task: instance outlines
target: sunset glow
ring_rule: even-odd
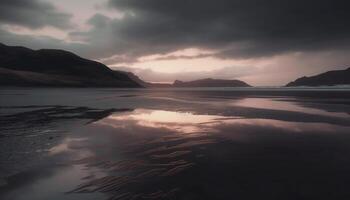
[[[114,69],[130,71],[149,82],[172,82],[178,78],[186,81],[205,78],[234,79],[240,79],[256,86],[279,86],[284,85],[290,81],[304,75],[313,75],[324,71],[342,69],[349,63],[348,34],[342,27],[347,27],[346,16],[336,18],[319,15],[318,9],[330,9],[335,6],[326,1],[319,4],[319,8],[315,8],[312,3],[295,2],[291,7],[281,6],[276,10],[273,2],[254,7],[254,3],[241,3],[240,6],[231,1],[218,12],[220,4],[205,3],[202,9],[211,14],[202,16],[190,7],[183,6],[180,2],[168,2],[174,9],[169,13],[166,6],[155,6],[160,2],[153,0],[142,5],[133,0],[127,3],[123,0],[78,0],[74,1],[34,0],[30,7],[22,16],[19,9],[6,16],[0,23],[1,34],[0,39],[10,45],[21,45],[36,49],[45,48],[66,49],[84,57],[100,61]],[[35,14],[37,21],[31,20],[25,15],[29,13]],[[265,28],[261,19],[271,19]],[[41,14],[37,11],[46,9],[49,14]],[[294,16],[293,9],[299,10],[299,14]],[[338,13],[342,13],[339,9],[346,7],[339,5]],[[240,23],[240,18],[248,20]],[[12,10],[17,7],[8,5]],[[319,35],[328,31],[330,34]],[[224,8],[229,8],[232,4],[231,11]],[[195,1],[190,4],[195,7]],[[319,23],[324,18],[323,23]]]

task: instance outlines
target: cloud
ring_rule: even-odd
[[[130,14],[114,25],[115,29],[115,34],[127,41],[134,41],[152,50],[165,51],[187,47],[192,47],[221,50],[217,56],[224,58],[246,58],[270,56],[297,51],[314,51],[345,48],[349,48],[350,40],[350,13],[347,9],[350,5],[348,1],[342,0],[338,1],[328,0],[313,1],[307,0],[270,0],[266,1],[256,0],[219,0],[215,1],[209,0],[149,0],[145,1],[131,0],[109,0],[110,6]]]
[[[139,76],[139,77],[148,81],[163,82],[171,82],[177,79],[186,81],[204,78],[235,79],[242,80],[252,85],[259,86],[282,86],[295,79],[304,76],[311,76],[330,70],[339,70],[348,68],[348,63],[350,62],[349,55],[350,51],[323,51],[321,52],[291,53],[273,57],[274,58],[266,58],[255,61],[223,67],[219,66],[210,70],[186,71],[181,71],[169,73],[160,72],[150,68],[144,68],[144,69],[128,67],[118,67],[115,69],[130,71]]]
[[[89,52],[86,44],[78,43],[72,43],[66,42],[63,40],[57,39],[49,36],[27,35],[18,34],[7,31],[0,27],[0,42],[3,42],[7,45],[11,45],[16,46],[18,45],[28,47],[34,49],[39,49],[43,48],[52,49],[62,49],[66,50],[71,51],[79,55],[84,54],[86,55]]]
[[[70,40],[83,42],[87,45],[80,51],[82,55],[94,59],[105,60],[107,64],[127,62],[137,62],[139,58],[151,55],[164,55],[184,49],[195,48],[215,52],[207,57],[215,57],[223,59],[252,59],[287,54],[293,52],[306,52],[338,50],[349,50],[350,43],[350,13],[346,10],[350,3],[344,0],[321,0],[316,2],[309,0],[269,0],[265,1],[257,0],[219,0],[215,1],[209,0],[146,0],[142,1],[136,0],[109,0],[108,6],[122,15],[114,18],[97,13],[85,22],[92,28],[88,30],[77,30],[68,33]],[[66,28],[69,24],[69,15],[57,11],[51,4],[38,1],[5,0],[0,2],[0,15],[3,22],[22,24],[34,28],[49,25]],[[167,59],[190,59],[194,56],[172,56]],[[202,59],[207,55],[201,54]]]
[[[84,25],[80,24],[71,31],[70,14],[60,12],[50,3],[45,3],[39,0],[2,0],[0,4],[0,41],[10,45],[21,45],[36,49],[41,48],[58,48],[72,51],[84,57],[98,60],[110,65],[131,66],[133,71],[149,80],[158,81],[171,81],[180,77],[186,80],[209,77],[218,78],[240,78],[254,85],[275,83],[281,84],[299,76],[308,75],[324,71],[346,67],[350,61],[348,54],[350,50],[350,13],[348,9],[350,2],[343,0],[321,0],[317,1],[307,0],[243,0],[108,0],[108,13],[102,8],[88,12],[79,22],[86,20]],[[45,26],[51,26],[62,29],[68,38],[59,39],[38,34]],[[19,32],[12,32],[3,24],[17,25],[39,30],[29,35],[25,35]],[[174,54],[185,49],[198,49],[197,54]],[[82,1],[76,0],[71,11],[75,19],[79,14],[73,13]],[[61,4],[60,8],[66,8],[71,5],[68,1]],[[223,67],[239,65],[243,65],[237,72],[236,67]],[[177,73],[182,69],[192,72]],[[203,66],[198,64],[198,60],[202,60]],[[168,70],[175,73],[161,73]],[[135,70],[136,67],[149,69]],[[208,68],[217,70],[203,71]],[[44,0],[49,2],[54,0]],[[111,14],[114,9],[115,13]]]
[[[29,28],[35,29],[42,28],[48,26],[55,27],[61,29],[68,29],[74,27],[70,21],[72,15],[58,11],[51,3],[38,0],[0,0],[0,22],[4,24],[17,25],[23,26]]]

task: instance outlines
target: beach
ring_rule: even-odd
[[[274,88],[224,88],[140,89],[68,88],[0,88],[0,198],[5,200],[16,199],[69,199],[259,199],[348,199],[350,195],[347,186],[350,180],[350,90],[346,88]]]

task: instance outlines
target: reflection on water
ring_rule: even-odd
[[[79,146],[81,142],[87,141],[87,138],[73,138],[67,137],[69,138],[65,138],[63,142],[53,147],[48,150],[49,151],[49,155],[54,155],[71,151],[73,149],[78,147],[75,146]]]
[[[202,131],[209,131],[209,127],[205,124],[219,122],[221,116],[211,115],[195,115],[189,112],[176,112],[170,111],[158,110],[137,109],[133,113],[112,115],[96,123],[108,125],[115,127],[122,126],[128,123],[135,123],[140,126],[145,127],[153,128],[166,129],[180,133],[192,133]]]
[[[186,112],[179,105],[179,110],[144,108],[115,113],[81,127],[76,128],[58,144],[48,149],[46,159],[51,159],[49,166],[39,166],[45,169],[50,168],[50,175],[38,172],[25,183],[15,186],[9,185],[7,189],[3,190],[5,199],[163,199],[322,199],[340,199],[350,196],[346,183],[350,182],[350,118],[345,112],[331,112],[294,103],[285,99],[253,98],[244,98],[233,101],[229,100],[214,102],[206,108],[197,109],[195,105]],[[40,189],[46,191],[40,195]]]
[[[31,181],[30,184],[26,184],[22,186],[19,182],[19,187],[14,191],[7,194],[4,198],[5,199],[27,200],[30,199],[41,200],[52,199],[56,200],[65,199],[72,200],[85,199],[89,200],[100,199],[104,199],[107,197],[105,195],[96,193],[94,194],[84,194],[82,193],[74,195],[68,195],[61,191],[67,191],[74,187],[78,184],[81,183],[83,178],[87,176],[92,176],[88,174],[94,173],[93,170],[87,171],[83,169],[83,166],[76,165],[72,166],[67,166],[59,167],[52,169],[52,173],[40,172],[35,172],[37,173],[45,175],[38,180]]]
[[[331,116],[349,118],[350,116],[349,114],[345,113],[345,111],[341,112],[329,112],[324,110],[311,108],[305,108],[305,106],[299,105],[296,103],[288,101],[283,101],[283,99],[271,100],[272,99],[260,98],[246,98],[244,99],[233,103],[233,105],[249,107],[260,108],[278,110],[284,110],[288,111],[301,112],[310,114],[314,114],[327,116]]]
[[[212,134],[220,132],[223,127],[233,127],[252,126],[267,127],[294,132],[300,132],[300,133],[312,131],[330,132],[331,133],[336,130],[347,129],[343,127],[325,123],[312,123],[292,122],[268,119],[249,119],[236,116],[205,115],[198,114],[194,114],[190,112],[179,112],[159,110],[137,109],[131,113],[111,115],[95,123],[97,124],[106,125],[115,128],[119,128],[129,126],[137,126],[146,128],[162,129],[166,129],[169,131],[180,134]],[[304,109],[305,113],[309,113],[307,109]],[[245,130],[239,131],[239,129],[236,134]],[[230,133],[229,135],[234,135],[234,133]]]

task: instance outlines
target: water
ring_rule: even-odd
[[[128,90],[102,89],[24,89],[2,88],[0,92],[0,199],[73,199],[253,199],[349,199],[350,165],[350,91],[346,89],[314,88],[271,88],[235,89],[223,88],[155,90],[139,89]]]

